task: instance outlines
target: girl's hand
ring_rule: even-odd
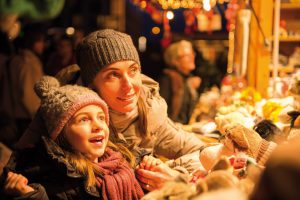
[[[141,186],[146,190],[150,191],[161,188],[164,183],[170,181],[174,180],[179,174],[179,172],[175,170],[172,169],[164,163],[158,159],[155,158],[151,156],[147,156],[149,157],[145,158],[145,163],[143,159],[140,165],[136,170],[136,176],[139,181]]]
[[[141,169],[153,171],[155,167],[163,163],[161,160],[156,158],[152,156],[146,156],[148,155],[144,156],[142,161],[140,163],[138,167],[138,169]]]
[[[23,175],[11,172],[8,172],[8,173],[3,189],[5,194],[12,196],[21,196],[27,193],[34,191],[34,189],[28,185],[28,179],[25,177]]]

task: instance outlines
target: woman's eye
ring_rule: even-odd
[[[130,75],[132,76],[136,75],[139,71],[139,68],[137,67],[134,67],[130,68]]]
[[[109,72],[111,73],[107,74],[107,77],[108,79],[113,78],[119,77],[119,74],[116,72]]]

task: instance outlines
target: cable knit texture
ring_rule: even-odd
[[[269,142],[265,140],[264,139],[261,143],[256,160],[258,164],[263,165],[265,165],[271,154],[277,146],[277,144],[273,142]]]
[[[251,129],[249,129],[240,124],[231,124],[226,127],[225,136],[233,140],[239,147],[246,151],[247,154],[256,159],[257,163],[261,165],[265,164],[270,155],[277,145],[273,142],[269,142],[261,138],[259,134],[255,131]]]
[[[101,189],[102,198],[105,200],[138,200],[144,195],[143,191],[140,186],[136,179],[132,169],[124,159],[120,153],[114,151],[107,147],[106,153],[102,156],[100,161],[97,165],[103,174],[97,177],[96,176],[97,187]]]
[[[49,134],[52,139],[55,139],[62,130],[71,117],[80,109],[85,106],[90,105],[96,105],[102,108],[105,114],[107,124],[109,123],[108,110],[106,103],[99,97],[97,93],[87,88],[80,86],[74,85],[70,85],[60,86],[60,84],[56,78],[49,76],[44,76],[39,82],[35,84],[35,91],[41,100],[41,104],[40,109],[46,125]]]
[[[106,29],[102,30],[99,30],[92,33],[85,37],[81,43],[78,46],[76,50],[76,56],[77,62],[81,70],[81,74],[82,78],[84,84],[87,85],[91,84],[97,73],[106,66],[115,62],[129,60],[135,61],[136,63],[140,65],[139,55],[134,45],[130,36],[124,33],[119,32],[111,29]]]

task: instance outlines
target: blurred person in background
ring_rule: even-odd
[[[197,89],[200,85],[201,81],[201,78],[197,76],[192,76],[191,73],[195,68],[195,55],[191,41],[182,40],[172,44],[165,50],[164,59],[169,68],[165,69],[159,81],[160,85],[160,92],[161,96],[165,99],[168,105],[168,115],[173,121],[178,122],[184,124],[188,123],[198,99],[198,94]]]
[[[40,102],[39,98],[35,93],[33,88],[35,83],[44,75],[43,69],[43,65],[40,59],[43,53],[45,46],[44,37],[44,33],[41,24],[29,24],[24,27],[23,33],[20,37],[19,44],[16,55],[13,56],[9,64],[9,77],[11,85],[12,100],[12,104],[13,108],[12,111],[12,115],[15,119],[17,123],[19,136],[23,133],[32,119],[39,106]]]
[[[9,63],[15,52],[13,44],[13,40],[17,37],[20,31],[20,23],[16,14],[0,14],[0,142],[2,142],[9,147],[17,140],[16,125],[13,118],[10,90],[11,91],[10,81],[8,76],[9,72]]]
[[[50,55],[45,64],[45,69],[44,67],[45,74],[53,76],[58,73],[61,69],[69,65],[77,63],[76,62],[74,54],[73,39],[73,38],[67,35],[62,35],[58,40],[56,45],[55,46],[56,48],[54,52]]]
[[[278,146],[271,155],[265,166],[265,169],[250,199],[251,200],[292,200],[299,199],[300,195],[300,190],[299,192],[300,184],[300,159],[299,155],[300,149],[300,137],[298,136]]]

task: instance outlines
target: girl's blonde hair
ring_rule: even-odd
[[[85,155],[78,151],[74,150],[67,140],[65,136],[64,131],[62,131],[62,133],[57,137],[55,141],[62,149],[66,157],[67,161],[68,162],[73,166],[74,166],[78,173],[85,177],[85,184],[87,187],[94,186],[96,183],[96,174],[103,175],[101,171],[96,166],[93,162],[88,159]],[[113,144],[112,142],[108,141],[107,147],[111,148],[113,150],[121,153],[126,160],[132,167],[135,166],[135,159],[131,152],[123,145],[121,144]]]

